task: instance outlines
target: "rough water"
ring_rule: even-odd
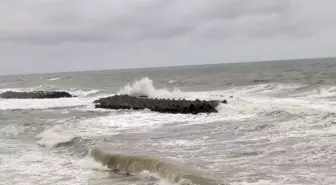
[[[71,92],[77,98],[20,100],[0,99],[0,184],[9,185],[28,185],[32,184],[57,185],[110,185],[147,185],[194,184],[207,185],[212,184],[252,185],[333,185],[336,181],[336,61],[332,59],[309,59],[303,60],[245,63],[180,67],[65,73],[6,76],[0,76],[0,93],[9,90],[23,91],[40,90],[61,90]],[[114,94],[123,93],[132,95],[145,94],[153,98],[177,98],[215,100],[228,99],[228,104],[219,105],[219,113],[192,115],[170,114],[157,113],[146,110],[109,110],[95,109],[92,103],[96,99]]]

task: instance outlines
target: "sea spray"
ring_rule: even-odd
[[[154,87],[153,80],[147,77],[143,77],[145,78],[142,78],[138,81],[136,81],[132,84],[128,84],[118,92],[121,94],[126,94],[132,96],[147,96],[151,98],[173,98],[186,96],[177,88],[176,88],[171,91],[167,89],[158,89]]]

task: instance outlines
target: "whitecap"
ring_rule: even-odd
[[[132,84],[129,84],[119,91],[120,94],[127,94],[133,96],[147,96],[151,98],[174,98],[183,96],[180,90],[178,89],[177,88],[171,91],[170,91],[167,89],[156,89],[153,84],[153,82],[150,78],[146,77],[139,80],[140,81],[136,81]]]
[[[56,81],[62,79],[60,77],[57,77],[48,79],[50,81]]]
[[[63,129],[59,126],[58,125],[48,129],[36,136],[39,140],[40,139],[37,143],[43,146],[52,147],[60,143],[63,143],[71,140],[75,138],[75,136],[73,135],[64,133]]]

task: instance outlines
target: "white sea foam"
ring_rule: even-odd
[[[10,125],[9,125],[5,127],[0,130],[0,135],[9,136],[14,136],[19,134],[23,132],[24,132],[25,128],[24,130],[24,127],[21,126],[16,124],[12,124]]]
[[[302,87],[302,85],[265,84],[234,88],[225,90],[198,92],[192,92],[170,91],[166,89],[156,89],[153,85],[153,81],[148,78],[144,78],[139,81],[134,82],[132,85],[127,85],[119,92],[134,95],[146,95],[150,97],[180,98],[193,99],[199,98],[207,100],[211,99],[220,100],[233,95],[234,98],[228,98],[229,104],[218,106],[219,114],[213,114],[205,119],[202,119],[202,114],[198,115],[198,120],[192,121],[193,124],[208,123],[217,119],[219,121],[238,120],[251,119],[256,119],[260,116],[265,116],[259,118],[261,119],[265,117],[275,118],[279,116],[300,115],[318,114],[324,112],[334,112],[334,104],[330,102],[307,99],[281,98],[262,95],[261,97],[259,93],[269,93],[290,91],[300,87]],[[193,116],[188,115],[179,115],[178,119],[186,121]],[[168,120],[172,121],[173,115]]]
[[[336,86],[326,86],[322,87],[318,87],[312,90],[306,91],[307,92],[302,92],[294,95],[297,97],[301,97],[318,98],[324,98],[336,96]]]
[[[38,86],[23,88],[8,88],[0,89],[0,93],[2,93],[8,91],[26,92],[33,91],[41,91],[54,90],[56,87],[52,85],[42,85]]]
[[[62,98],[58,99],[0,99],[0,110],[11,110],[32,109],[46,109],[55,108],[74,107],[83,106],[91,104],[94,100],[94,98]]]
[[[48,79],[50,81],[56,81],[62,79],[60,77],[57,77]]]
[[[147,77],[141,79],[125,86],[118,92],[121,94],[126,94],[134,96],[139,96],[143,95],[147,96],[151,98],[183,98],[192,100],[199,99],[209,100],[213,99],[218,100],[223,99],[223,97],[229,98],[231,95],[235,96],[239,96],[263,95],[273,93],[288,92],[304,86],[300,84],[280,84],[276,83],[264,84],[253,85],[240,87],[236,87],[224,90],[211,91],[193,92],[184,92],[176,88],[170,90],[166,88],[159,89],[154,86],[153,80]]]
[[[56,125],[56,126],[46,130],[38,135],[37,136],[38,139],[40,139],[38,143],[39,144],[44,146],[51,147],[55,146],[57,144],[65,142],[72,140],[75,136],[70,134],[65,133],[62,129],[60,125]]]
[[[88,169],[92,169],[96,170],[105,171],[109,170],[108,167],[103,165],[103,164],[96,161],[89,155],[87,155],[81,163],[81,167]]]
[[[236,87],[228,89],[225,91],[230,91],[232,94],[233,95],[237,96],[242,95],[262,95],[275,93],[288,92],[292,91],[298,88],[304,87],[306,85],[298,84],[289,84],[273,83],[269,83],[267,84],[250,85],[248,86]]]
[[[68,155],[58,155],[41,149],[35,145],[21,144],[10,144],[6,147],[11,149],[10,155],[6,155],[0,154],[1,163],[0,164],[0,173],[1,183],[6,184],[28,185],[45,184],[68,185],[75,185],[86,184],[93,171],[90,169],[81,168],[80,166],[82,162],[81,159]]]
[[[81,97],[85,97],[91,95],[96,94],[100,92],[100,90],[89,90],[75,89],[72,89],[68,90],[69,93],[75,96]]]
[[[202,146],[203,142],[202,140],[195,140],[191,141],[189,140],[185,140],[179,139],[179,140],[163,141],[159,143],[154,143],[153,146],[177,146],[181,147],[196,146]]]
[[[223,99],[233,95],[234,97],[228,99],[228,104],[219,106],[219,113],[215,114],[184,115],[178,114],[162,114],[144,110],[140,111],[122,110],[118,111],[112,110],[109,115],[92,118],[81,118],[74,120],[68,119],[60,120],[55,124],[60,124],[47,129],[38,136],[38,143],[48,146],[53,146],[58,143],[68,141],[77,136],[94,137],[109,136],[122,133],[147,132],[167,124],[172,123],[184,125],[205,124],[216,122],[223,122],[220,129],[226,129],[233,133],[238,132],[236,139],[215,141],[211,140],[205,142],[201,139],[190,140],[173,138],[167,142],[158,141],[150,146],[176,147],[180,149],[186,147],[206,145],[210,143],[207,153],[213,152],[213,145],[223,147],[218,155],[203,156],[205,160],[213,162],[214,168],[228,167],[233,166],[237,169],[246,167],[252,171],[256,168],[262,172],[268,170],[270,176],[279,178],[272,180],[246,181],[249,177],[257,175],[237,172],[234,178],[238,178],[241,182],[233,182],[234,185],[264,185],[268,184],[285,185],[299,184],[300,179],[306,179],[313,184],[334,184],[334,173],[326,174],[317,168],[316,177],[307,177],[315,175],[309,168],[301,169],[301,175],[294,171],[283,174],[272,171],[273,166],[299,163],[300,164],[331,164],[334,159],[334,143],[331,139],[336,133],[335,121],[336,103],[329,101],[315,98],[310,96],[291,98],[278,98],[267,96],[267,93],[290,91],[297,86],[290,86],[282,88],[280,83],[276,88],[260,85],[207,92],[191,92],[171,91],[164,89],[156,89],[150,79],[144,79],[142,83],[127,86],[122,91],[135,95],[145,92],[152,97],[158,97],[177,98],[181,97],[205,99]],[[0,170],[5,175],[0,175],[4,183],[11,184],[36,184],[36,182],[50,184],[86,184],[89,176],[93,174],[95,179],[99,173],[91,170],[105,170],[99,163],[69,158],[69,156],[56,155],[50,152],[46,153],[40,152],[33,146],[28,150],[21,150],[28,147],[15,146],[19,150],[10,157],[0,154]],[[76,105],[84,105],[83,110],[93,110],[92,101],[97,98],[81,98],[49,100],[7,100],[0,100],[0,110],[12,109],[68,107]],[[260,156],[244,157],[229,159],[226,155],[243,151],[255,151],[257,147],[263,147],[263,152]],[[3,134],[10,134],[14,135],[21,132],[19,127],[11,125],[3,129]],[[264,159],[273,153],[284,151],[290,153],[286,155],[277,155],[272,158]],[[294,115],[293,119],[276,120],[286,114]],[[29,176],[25,181],[16,179],[18,173]],[[297,139],[308,143],[293,143],[290,139]],[[17,172],[8,175],[4,171],[11,170]],[[171,184],[162,180],[159,185]],[[231,125],[232,121],[241,121],[236,125]],[[251,143],[251,148],[245,144],[240,145],[239,143]],[[186,152],[180,156],[187,157],[189,151]],[[265,122],[252,122],[258,119]],[[266,127],[261,133],[257,130]],[[333,89],[329,89],[330,95],[333,93]],[[84,93],[80,92],[81,96],[88,96]],[[266,141],[268,145],[260,146]],[[298,178],[288,180],[287,177]],[[106,172],[102,177],[108,177]],[[306,141],[312,137],[313,141]],[[222,145],[215,145],[217,141]],[[7,148],[13,149],[9,144]]]
[[[169,80],[168,83],[177,83],[179,81],[175,80]]]
[[[134,84],[129,84],[119,91],[119,93],[124,94],[126,94],[134,96],[140,96],[144,95],[149,97],[152,98],[174,98],[183,97],[183,93],[178,89],[174,89],[171,91],[170,91],[167,89],[156,89],[154,86],[153,82],[150,78],[146,77],[141,79],[140,80],[133,83]]]
[[[190,124],[203,124],[222,121],[242,120],[255,118],[255,115],[236,115],[232,112],[227,114],[227,112],[215,114],[184,115],[180,114],[165,114],[153,112],[145,110],[140,111],[122,110],[119,111],[115,110],[110,112],[110,115],[78,120],[62,120],[59,122],[62,126],[57,126],[51,128],[40,135],[43,139],[42,142],[49,142],[48,139],[52,143],[58,139],[63,140],[63,139],[67,140],[77,136],[84,137],[110,136],[121,133],[127,130],[135,133],[140,132],[145,132],[160,127],[165,124],[173,123]],[[195,143],[189,143],[185,140],[180,140],[178,141],[172,141],[171,145],[176,144],[183,146],[197,144]]]

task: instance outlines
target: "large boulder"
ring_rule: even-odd
[[[75,97],[70,94],[71,93],[60,91],[50,91],[52,92],[44,91],[40,91],[24,92],[20,92],[8,91],[1,94],[0,93],[0,98],[9,99],[43,99],[62,98],[66,98]]]
[[[94,101],[96,108],[113,109],[132,109],[136,110],[143,109],[148,109],[152,111],[160,112],[165,113],[174,113],[189,114],[208,113],[217,112],[216,108],[220,103],[217,101],[205,101],[197,100],[193,101],[187,100],[155,99],[149,98],[140,98],[132,96],[126,95],[117,95],[109,97],[103,98]]]

